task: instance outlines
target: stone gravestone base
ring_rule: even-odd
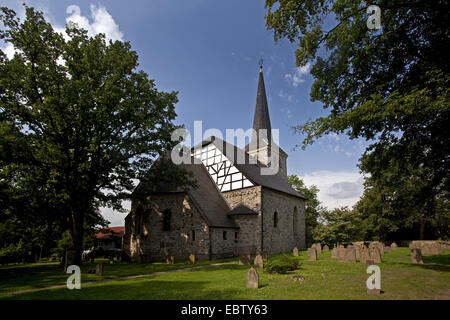
[[[367,289],[367,293],[370,294],[381,294],[381,290],[379,289]]]
[[[259,277],[257,271],[253,267],[248,270],[246,278],[246,287],[252,289],[257,289],[259,286]]]
[[[374,265],[374,261],[369,259],[368,259],[365,261],[366,265],[367,266]]]

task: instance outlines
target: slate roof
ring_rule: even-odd
[[[260,163],[254,164],[250,164],[250,156],[255,162],[255,159],[243,150],[216,137],[212,136],[193,148],[203,147],[211,143],[213,143],[234,165],[239,171],[247,177],[254,185],[258,185],[278,191],[286,193],[299,198],[306,199],[305,196],[296,191],[289,185],[285,179],[277,175],[261,175],[261,168],[264,166]],[[244,164],[239,164],[237,159],[245,159]],[[230,152],[234,154],[229,155]]]
[[[229,215],[258,215],[258,213],[245,205],[241,203],[241,204],[238,205],[227,214]]]
[[[188,190],[184,190],[170,180],[161,182],[157,175],[154,179],[145,183],[140,183],[136,188],[134,192],[144,194],[167,193],[187,193],[209,226],[212,227],[238,228],[238,227],[228,215],[230,208],[220,192],[203,164],[193,164],[194,160],[192,156],[192,164],[182,164],[174,166],[180,168],[192,173],[196,181],[197,188],[190,187]],[[150,171],[154,168],[152,167]]]

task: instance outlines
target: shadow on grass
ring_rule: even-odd
[[[431,270],[447,272],[450,272],[450,254],[442,254],[438,255],[423,255],[423,260],[424,264],[418,264],[404,263],[396,262],[395,264],[399,265],[412,266],[410,267],[421,268]],[[408,260],[410,258],[409,254],[408,256]]]

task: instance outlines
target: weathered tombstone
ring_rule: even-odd
[[[345,250],[344,261],[349,262],[356,262],[356,257],[355,248],[351,246],[352,247],[347,247]]]
[[[246,278],[246,287],[252,289],[257,289],[259,286],[259,277],[257,271],[252,267],[248,270]]]
[[[329,251],[329,249],[328,245],[325,245],[323,248],[324,253],[325,251]]]
[[[165,261],[166,259],[166,264],[174,264],[175,262],[174,263],[174,259],[173,255],[167,255]]]
[[[316,253],[319,254],[323,253],[322,252],[322,247],[320,243],[316,243],[315,245],[314,243],[314,248],[316,249]]]
[[[367,259],[365,263],[366,265],[367,266],[374,265],[374,261],[375,260]]]
[[[363,246],[362,248],[361,246],[360,257],[359,259],[361,263],[366,263],[370,258],[369,248],[368,250],[367,247]]]
[[[188,259],[187,263],[190,264],[195,264],[195,254],[191,253],[188,258]]]
[[[308,257],[309,255],[309,260],[312,261],[316,261],[317,259],[317,252],[315,248],[309,248],[307,251]]]
[[[298,250],[299,249],[295,247],[293,250],[293,256],[299,256]]]
[[[381,254],[378,248],[378,246],[374,246],[376,247],[369,248],[369,255],[371,260],[374,260],[375,263],[381,263]]]
[[[257,269],[263,269],[263,257],[259,254],[257,254],[254,260],[254,267]]]
[[[396,250],[398,247],[396,243],[394,241],[391,245],[391,249],[394,250]]]
[[[355,255],[357,260],[360,260],[361,252],[361,247],[360,245],[356,245],[354,246],[355,250]]]
[[[242,254],[240,257],[239,261],[239,265],[250,265],[251,263],[251,255],[249,254]]]
[[[414,249],[411,249],[411,255],[410,253],[411,259],[411,263],[414,264],[423,264],[422,254],[421,253],[421,249],[416,248],[412,248]]]
[[[337,255],[338,261],[342,262],[345,261],[345,249],[346,251],[345,247],[339,247],[337,250]]]
[[[333,258],[337,258],[337,253],[338,249],[335,247],[334,247],[331,252],[331,257]]]
[[[103,272],[104,266],[103,268],[103,263],[99,263],[96,265],[96,269],[95,274],[99,276],[103,276]]]

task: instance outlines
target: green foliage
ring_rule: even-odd
[[[300,265],[300,261],[296,258],[292,256],[285,254],[281,255],[281,256],[268,261],[264,264],[264,267],[268,273],[272,273],[285,274],[289,272],[290,271],[294,271],[298,269]]]
[[[319,224],[318,220],[320,215],[320,212],[324,209],[318,199],[318,195],[319,189],[315,186],[308,187],[304,184],[303,180],[296,175],[289,175],[287,179],[288,184],[297,191],[305,196],[307,200],[305,202],[306,238],[306,243],[308,247],[317,240],[313,238],[313,231]]]
[[[134,187],[132,179],[142,179],[153,162],[164,150],[172,148],[171,134],[176,127],[172,122],[176,116],[174,106],[177,101],[177,92],[160,92],[145,72],[138,70],[138,56],[128,42],[112,41],[108,43],[102,33],[89,39],[86,30],[67,28],[68,39],[57,33],[45,19],[42,13],[26,6],[26,19],[22,22],[17,19],[14,11],[2,7],[0,17],[3,27],[0,31],[0,38],[14,46],[16,52],[11,60],[0,50],[0,89],[1,95],[0,118],[0,175],[8,177],[1,191],[8,195],[8,201],[0,203],[2,211],[11,210],[15,198],[34,200],[28,209],[36,216],[49,215],[59,226],[59,231],[70,229],[71,245],[80,264],[85,222],[90,226],[103,222],[98,210],[100,206],[108,206],[123,211],[122,200],[129,198]]]
[[[450,63],[444,48],[450,46],[448,22],[450,5],[449,1],[405,0],[380,0],[367,3],[359,0],[287,1],[266,0],[266,27],[273,31],[275,41],[284,38],[299,45],[295,53],[298,67],[312,62],[311,74],[315,78],[310,94],[312,101],[322,101],[324,109],[329,109],[329,114],[296,127],[297,132],[306,134],[302,148],[329,133],[345,133],[351,138],[363,138],[374,141],[367,149],[361,160],[361,170],[371,176],[370,186],[373,190],[367,192],[368,199],[384,199],[373,202],[372,219],[381,223],[378,230],[372,230],[376,235],[381,236],[398,228],[398,221],[406,217],[406,224],[419,225],[421,238],[425,223],[431,225],[438,220],[437,203],[441,201],[448,204],[450,188],[450,136],[447,129],[450,118]],[[369,30],[365,24],[368,18],[367,7],[372,4],[381,7],[381,30]],[[335,25],[328,30],[323,30],[324,21],[330,22],[334,16]],[[366,199],[361,206],[369,211]],[[326,53],[318,55],[319,49],[324,49]]]

